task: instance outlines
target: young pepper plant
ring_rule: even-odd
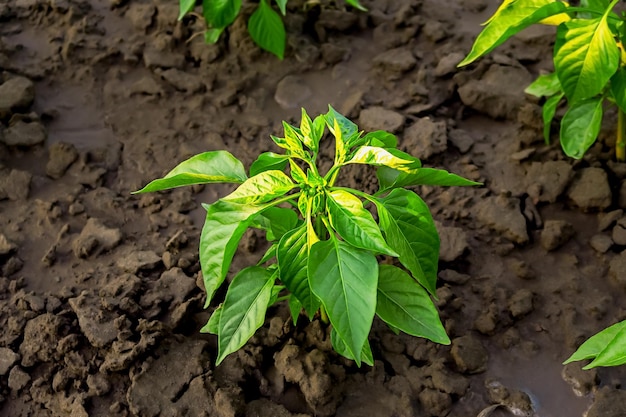
[[[478,184],[443,170],[422,167],[419,159],[398,150],[396,137],[382,130],[364,134],[355,124],[330,107],[328,112],[312,120],[303,109],[299,128],[284,122],[284,137],[270,137],[285,153],[263,152],[251,165],[247,175],[241,162],[226,151],[206,152],[184,161],[164,177],[153,181],[138,192],[149,192],[187,185],[209,183],[230,183],[241,184],[232,193],[205,207],[206,217],[200,240],[199,256],[206,295],[205,309],[226,277],[239,242],[248,227],[262,229],[271,245],[257,265],[244,268],[233,277],[223,302],[212,314],[207,324],[201,331],[218,334],[217,365],[229,354],[241,348],[263,323],[268,307],[277,302],[287,300],[294,324],[303,311],[310,320],[318,313],[324,321],[331,323],[331,345],[340,354],[360,363],[374,364],[367,337],[376,314],[394,330],[445,344],[449,341],[430,296],[435,296],[439,247],[439,238],[428,207],[417,194],[402,187],[424,184],[449,186]],[[341,168],[353,164],[370,165],[377,168],[379,190],[372,195],[336,184]],[[334,136],[334,164],[326,173],[320,172],[317,163],[326,129]],[[387,263],[379,264],[378,256],[397,258],[397,266]],[[378,212],[377,222],[367,205]]]
[[[471,51],[459,66],[467,65],[489,52],[522,30],[533,24],[545,24],[558,25],[553,54],[554,72],[540,76],[526,89],[527,93],[540,97],[546,97],[543,107],[544,135],[547,144],[550,139],[550,126],[560,102],[566,100],[568,108],[560,123],[560,142],[565,154],[579,160],[596,140],[601,128],[605,102],[616,104],[618,111],[618,118],[615,151],[617,160],[626,161],[626,146],[624,138],[624,113],[626,109],[626,54],[622,45],[625,37],[624,14],[619,15],[612,10],[619,0],[580,0],[580,7],[574,7],[563,1],[551,0],[505,0],[490,19],[485,23],[485,27],[476,39]]]
[[[272,0],[260,0],[255,10],[248,20],[248,31],[254,42],[261,48],[273,54],[283,60],[286,40],[286,34],[282,18],[271,6]],[[242,0],[202,0],[203,17],[207,26],[204,35],[206,43],[216,43],[225,29],[233,23],[239,14],[242,4]],[[193,11],[197,0],[179,0],[179,20]],[[274,0],[282,16],[286,16],[287,0]],[[346,0],[347,4],[359,10],[367,10],[360,4],[359,0]]]

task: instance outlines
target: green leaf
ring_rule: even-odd
[[[255,215],[269,207],[240,204],[219,199],[216,203],[206,206],[207,214],[200,238],[199,255],[204,283],[207,295],[204,308],[208,307],[215,292],[223,282],[227,273],[240,240],[244,233],[251,223]]]
[[[289,208],[271,207],[264,211],[255,218],[253,226],[261,228],[267,231],[267,241],[275,241],[280,239],[287,232],[297,227],[299,221],[297,213],[293,210]]]
[[[265,263],[269,261],[273,258],[275,257],[276,253],[277,244],[275,243],[268,248],[260,260],[257,262],[257,266],[261,266]]]
[[[298,298],[293,295],[288,299],[288,305],[294,326],[296,326],[300,313],[302,309],[303,308],[301,303],[298,299]]]
[[[294,135],[287,135],[283,138],[278,137],[270,135],[271,138],[278,146],[303,159],[306,159],[306,155],[304,151],[302,142]],[[290,128],[292,126],[286,125]]]
[[[563,2],[551,0],[516,0],[508,2],[504,2],[503,5],[489,21],[487,25],[477,38],[469,54],[462,62],[458,64],[459,67],[467,65],[471,63],[480,57],[488,53],[514,35],[527,27],[548,17],[562,13],[567,10],[567,5]]]
[[[209,183],[243,183],[247,178],[244,167],[240,161],[227,151],[211,151],[194,156],[179,164],[164,177],[153,181],[140,190],[134,192],[133,194],[158,191],[182,186]]]
[[[341,138],[344,144],[346,140],[355,134],[358,133],[358,129],[357,125],[338,112],[331,106],[329,104],[329,111],[324,116],[325,121],[332,134],[337,138]],[[337,127],[335,126],[335,122],[337,123]]]
[[[390,325],[412,336],[423,337],[437,343],[448,345],[450,341],[440,320],[439,314],[428,293],[419,285],[403,270],[395,266],[380,264],[376,313],[384,321]]]
[[[232,24],[239,13],[241,6],[241,0],[203,0],[203,14],[207,23],[207,25],[213,28],[222,29]]]
[[[331,328],[331,343],[334,350],[341,355],[351,360],[356,360],[351,354],[346,345],[340,337],[334,328]],[[366,340],[361,352],[361,357],[362,361],[368,365],[373,366],[374,364],[373,356],[370,345],[368,340]]]
[[[277,197],[284,195],[296,186],[289,177],[281,171],[275,170],[271,170],[262,172],[248,179],[229,195],[223,198],[223,200],[239,203],[252,204],[265,203]]]
[[[343,190],[336,190],[329,193],[326,201],[329,218],[332,226],[343,239],[348,243],[358,248],[392,256],[399,256],[396,252],[387,245],[378,226],[369,211],[364,208],[360,199],[348,192]]]
[[[297,163],[291,159],[290,158],[289,163],[291,171],[291,176],[295,182],[301,185],[306,184],[307,182],[307,176]]]
[[[362,356],[361,352],[369,334],[375,312],[378,275],[377,258],[370,252],[354,248],[350,245],[333,237],[327,241],[319,241],[312,246],[308,260],[308,272],[311,288],[320,300],[326,311],[333,327],[337,332],[339,337],[345,344],[351,356],[360,367]]]
[[[622,67],[615,73],[611,79],[611,92],[614,98],[616,103],[621,110],[621,111],[626,112],[626,68]]]
[[[626,321],[622,321],[611,326],[597,333],[586,341],[563,363],[564,365],[569,363],[589,359],[593,359],[597,357],[609,346],[610,342],[616,339],[626,328]],[[626,341],[622,341],[622,346],[626,346],[624,344]],[[619,336],[624,338],[624,335]]]
[[[346,164],[366,164],[376,166],[384,166],[401,171],[412,173],[421,165],[417,159],[412,157],[407,159],[394,155],[394,150],[371,146],[362,146],[356,150],[356,151],[348,161],[346,161]]]
[[[380,223],[389,246],[399,254],[399,260],[411,273],[416,280],[433,295],[435,296],[440,242],[438,233],[428,207],[418,195],[408,190],[396,188],[385,197],[378,200],[377,206]]]
[[[319,115],[315,120],[315,122],[312,121],[309,116],[306,112],[304,108],[302,108],[302,114],[300,130],[302,134],[302,140],[305,145],[314,152],[317,152],[319,148],[319,143],[323,135],[325,126],[323,119]]]
[[[601,366],[603,367],[616,366],[621,365],[626,363],[626,326],[617,333],[613,339],[608,342],[606,346],[592,362],[583,368],[586,370]]]
[[[195,6],[196,1],[194,0],[179,0],[179,13],[178,20],[182,20],[183,17],[192,10]]]
[[[204,40],[206,44],[213,44],[217,43],[219,39],[225,28],[207,28],[204,33]]]
[[[279,14],[275,12],[265,0],[261,0],[258,7],[250,17],[248,24],[248,28],[250,35],[257,45],[263,49],[273,54],[282,60],[284,56],[285,45],[286,41],[286,34],[283,22]]]
[[[550,134],[552,121],[555,115],[557,109],[560,102],[564,98],[564,93],[560,93],[555,95],[548,98],[544,104],[542,108],[542,116],[544,125],[543,132],[545,142],[548,146],[550,143]]]
[[[307,273],[308,250],[306,225],[304,224],[299,227],[285,234],[278,245],[277,252],[277,261],[279,269],[279,278],[290,292],[298,299],[310,318],[312,318],[319,307],[320,302],[311,289]]]
[[[260,154],[250,167],[250,176],[254,176],[262,172],[270,170],[276,170],[283,171],[287,165],[289,159],[289,155],[278,154],[271,152],[265,152]]]
[[[270,298],[268,302],[268,308],[274,305],[278,300],[281,291],[285,290],[285,286],[281,285],[274,285],[272,288]]]
[[[561,122],[560,135],[560,139],[561,145],[565,153],[570,157],[577,159],[581,159],[585,153],[595,141],[600,131],[603,113],[602,104],[603,100],[600,97],[579,102],[570,105]]]
[[[286,10],[287,0],[275,0],[275,1],[279,8],[283,16],[287,15],[286,14]]]
[[[367,8],[366,8],[360,4],[361,3],[357,0],[346,0],[346,3],[359,10],[363,11],[367,11]]]
[[[574,19],[564,23],[558,27],[554,51],[554,61],[555,69],[564,92],[571,104],[594,96],[602,92],[608,81],[618,68],[620,53],[607,22],[607,14],[602,17],[594,19]]]
[[[219,322],[218,335],[218,353],[216,365],[220,364],[227,355],[238,350],[245,344],[258,328],[263,325],[274,282],[272,274],[265,269],[258,267],[250,267],[242,270],[235,276],[230,284],[223,304],[223,308]]]
[[[380,190],[386,190],[392,188],[398,188],[410,186],[421,185],[454,186],[469,186],[482,185],[481,183],[475,182],[464,178],[441,169],[427,168],[420,168],[412,173],[401,172],[395,169],[388,168],[383,166],[377,169],[377,175],[380,186]]]
[[[379,147],[384,148],[396,148],[398,143],[397,137],[395,135],[385,131],[379,130],[378,131],[370,132],[363,137],[364,145]]]
[[[213,334],[217,335],[219,331],[219,321],[221,316],[222,310],[223,305],[221,305],[213,311],[208,321],[200,330],[201,333],[206,333]]]
[[[538,97],[549,97],[554,95],[562,91],[562,89],[557,74],[554,72],[547,74],[542,74],[525,89],[525,93]]]

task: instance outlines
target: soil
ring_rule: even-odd
[[[626,316],[626,164],[615,163],[611,148],[615,117],[608,113],[600,140],[580,162],[565,158],[557,143],[543,144],[540,103],[522,91],[538,72],[549,69],[554,28],[536,28],[525,32],[466,70],[455,67],[498,2],[483,0],[363,0],[370,13],[346,11],[342,3],[289,1],[287,54],[282,62],[255,47],[245,32],[249,5],[218,45],[203,44],[201,23],[193,15],[178,23],[176,0],[0,0],[0,328],[0,416],[448,416],[507,415],[553,417],[624,416],[626,374],[622,368],[581,371],[581,364],[560,365],[585,338]],[[423,159],[425,165],[444,168],[484,183],[483,188],[417,188],[432,209],[442,237],[438,306],[452,341],[451,347],[393,333],[376,320],[370,338],[376,366],[359,368],[331,351],[328,328],[318,322],[292,324],[286,305],[273,307],[264,326],[244,348],[215,368],[216,338],[198,332],[224,294],[206,311],[198,277],[197,245],[203,214],[199,203],[215,201],[229,186],[197,187],[141,196],[129,194],[195,153],[226,148],[249,165],[258,153],[274,149],[268,135],[281,132],[281,120],[297,121],[301,105],[316,116],[330,104],[356,121],[365,130],[386,129],[397,133],[402,148]],[[232,270],[257,260],[263,252],[262,235],[246,234]],[[354,168],[343,180],[350,186],[372,190],[372,172]]]

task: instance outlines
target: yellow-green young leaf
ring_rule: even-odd
[[[200,238],[199,255],[204,284],[207,295],[205,308],[209,306],[215,292],[223,282],[232,261],[234,254],[245,231],[249,226],[256,215],[269,206],[257,206],[246,204],[239,204],[223,200],[219,200],[213,204],[206,206],[207,214]]]
[[[301,185],[306,184],[307,180],[307,176],[297,163],[292,160],[294,159],[289,159],[289,161],[291,172],[291,176],[295,182]]]
[[[412,336],[423,337],[437,343],[448,345],[450,341],[440,320],[438,312],[428,293],[403,270],[395,266],[380,264],[376,313],[384,322]]]
[[[213,28],[220,29],[227,27],[233,22],[239,13],[241,6],[241,0],[203,0],[203,12],[207,25]]]
[[[555,43],[554,56],[555,71],[560,81],[562,88],[570,103],[574,103],[595,96],[601,92],[618,68],[620,53],[607,22],[607,14],[602,17],[594,19],[574,19],[559,26]]]
[[[179,0],[179,13],[178,20],[180,20],[188,13],[194,8],[196,1],[194,0]]]
[[[319,142],[324,132],[324,126],[323,119],[320,119],[320,117],[316,118],[316,123],[314,123],[306,112],[304,108],[302,108],[302,113],[300,130],[302,134],[302,140],[305,145],[314,152],[318,152],[317,151],[319,147]]]
[[[625,337],[622,331],[626,330],[626,321],[622,321],[611,326],[597,333],[582,344],[563,364],[589,359],[593,359],[599,356],[602,352],[606,350],[610,343],[615,340]],[[624,346],[626,346],[626,340],[622,340],[622,352],[624,352]]]
[[[364,11],[368,11],[366,10],[368,9],[363,6],[361,4],[358,0],[346,0],[346,3],[359,10]]]
[[[307,273],[308,250],[306,225],[304,224],[299,227],[285,234],[282,238],[277,249],[277,260],[279,271],[279,278],[290,292],[296,297],[311,319],[312,319],[320,304],[319,300],[313,293],[310,286]]]
[[[477,38],[469,54],[462,62],[458,64],[459,67],[467,65],[471,63],[480,57],[488,53],[514,35],[527,27],[548,17],[562,13],[567,10],[567,5],[563,2],[552,0],[514,0],[505,2],[488,22],[486,26]]]
[[[610,81],[611,83],[611,92],[614,98],[616,103],[623,112],[626,112],[626,69],[622,67],[614,74]]]
[[[348,161],[346,161],[346,164],[366,164],[376,166],[384,166],[398,170],[411,173],[415,172],[421,165],[418,159],[413,157],[406,158],[402,155],[396,156],[393,149],[388,149],[372,146],[362,146],[356,150],[356,151]]]
[[[143,188],[133,193],[141,193],[158,191],[182,186],[209,183],[243,183],[247,178],[244,167],[240,161],[227,151],[210,151],[194,156],[181,163],[172,170],[164,177],[151,182]]]
[[[284,25],[279,14],[277,14],[265,0],[261,0],[258,7],[251,16],[248,22],[248,28],[250,35],[257,45],[263,49],[273,54],[282,60],[284,56],[285,45],[286,41],[286,35]]]
[[[218,353],[216,365],[220,364],[227,355],[238,350],[245,344],[258,328],[262,326],[270,299],[274,282],[272,274],[264,268],[256,267],[250,267],[242,270],[235,276],[229,286],[223,305],[218,328]]]
[[[248,179],[229,195],[223,198],[223,200],[239,203],[254,204],[264,203],[274,199],[285,194],[296,186],[289,177],[281,171],[275,170],[271,170],[262,172]]]
[[[578,102],[570,105],[561,122],[560,135],[560,143],[565,153],[570,157],[577,159],[581,159],[589,148],[595,141],[600,131],[603,114],[602,101],[601,97]]]
[[[275,0],[275,1],[279,8],[283,16],[287,15],[286,14],[286,8],[287,0]]]
[[[435,296],[440,242],[438,233],[428,207],[418,195],[411,191],[400,188],[396,188],[385,197],[378,200],[377,206],[381,228],[390,247],[399,254],[399,260],[411,273],[416,280],[433,295]]]
[[[397,137],[389,132],[378,130],[379,131],[370,132],[366,134],[363,138],[363,144],[370,146],[386,148],[396,148],[398,143]]]
[[[374,220],[370,212],[364,208],[360,199],[346,191],[340,190],[336,190],[329,193],[326,202],[330,222],[335,231],[348,243],[353,246],[378,253],[393,256],[399,255],[386,243],[378,226]]]
[[[542,108],[542,116],[544,125],[543,130],[544,139],[546,144],[550,145],[550,138],[551,124],[554,117],[557,109],[560,102],[564,96],[562,92],[548,98],[544,104]]]
[[[222,310],[223,305],[221,305],[213,311],[208,321],[200,330],[201,333],[206,333],[213,334],[217,335],[219,331],[219,322]]]
[[[345,344],[350,355],[360,367],[362,357],[362,350],[370,331],[375,312],[378,277],[378,264],[375,256],[370,252],[358,249],[331,236],[330,240],[317,242],[312,246],[308,260],[308,273],[311,287],[315,295],[319,298],[327,313],[331,324]]]
[[[271,152],[267,152],[260,154],[250,167],[250,176],[254,176],[262,172],[270,170],[277,170],[281,171],[285,169],[289,159],[289,155],[278,154]]]
[[[331,343],[334,350],[341,355],[351,360],[354,360],[354,357],[352,357],[345,343],[339,336],[333,327],[331,330]],[[370,345],[367,339],[361,351],[361,360],[368,365],[374,366],[373,356]]]
[[[393,188],[400,188],[409,186],[422,185],[453,186],[471,186],[482,185],[481,183],[475,182],[464,178],[441,169],[427,168],[418,168],[416,172],[410,173],[403,172],[383,166],[377,169],[377,176],[379,181],[380,189],[385,190]]]
[[[538,97],[549,97],[554,95],[562,91],[560,83],[556,73],[553,72],[548,74],[543,74],[537,77],[537,79],[528,86],[524,91],[528,94]]]

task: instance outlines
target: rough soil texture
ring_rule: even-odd
[[[254,47],[245,30],[245,19],[238,19],[219,45],[206,45],[192,34],[203,29],[193,16],[178,23],[176,0],[0,0],[0,329],[0,416],[321,416],[474,416],[493,405],[494,414],[550,417],[600,416],[624,417],[624,370],[580,371],[581,364],[559,365],[585,338],[626,316],[626,164],[614,163],[611,148],[614,117],[608,115],[601,139],[580,162],[566,159],[557,144],[543,145],[539,102],[523,94],[523,88],[540,70],[549,70],[554,27],[527,31],[468,69],[456,70],[483,22],[497,6],[496,1],[363,0],[369,14],[340,9],[332,2],[289,1],[287,55],[282,62]],[[368,130],[385,129],[398,133],[401,147],[424,160],[425,165],[445,168],[485,184],[478,188],[417,190],[430,205],[442,236],[438,305],[453,345],[440,347],[425,340],[394,334],[376,321],[370,338],[376,365],[359,369],[330,350],[329,329],[317,322],[292,324],[285,306],[272,307],[267,323],[248,344],[215,368],[216,338],[197,332],[208,318],[198,280],[197,242],[203,216],[200,202],[212,202],[229,187],[197,187],[141,196],[129,194],[189,156],[207,150],[228,149],[249,165],[258,153],[273,149],[268,134],[281,132],[281,119],[295,121],[302,105],[313,115],[324,111],[329,103]],[[242,243],[235,270],[262,255],[261,237],[249,232]],[[351,169],[344,184],[369,190],[374,184],[371,171]]]

